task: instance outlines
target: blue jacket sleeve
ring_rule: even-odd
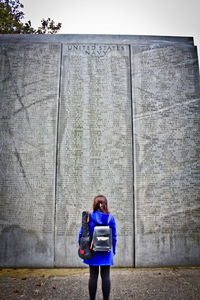
[[[79,233],[79,237],[78,242],[80,246],[80,241],[82,234],[82,225]]]
[[[110,227],[112,230],[112,239],[113,247],[113,251],[114,255],[116,253],[116,249],[117,237],[116,226],[114,217],[112,217],[110,225]]]

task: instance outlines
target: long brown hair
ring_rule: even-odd
[[[99,211],[103,213],[107,213],[105,214],[109,213],[108,208],[107,201],[106,197],[102,195],[99,195],[95,197],[93,201],[93,212],[95,211]]]

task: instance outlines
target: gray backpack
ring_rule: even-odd
[[[94,227],[93,236],[93,241],[92,239],[93,247],[93,251],[97,252],[99,251],[103,252],[107,252],[111,251],[112,247],[112,231],[110,227],[108,226],[96,226]]]

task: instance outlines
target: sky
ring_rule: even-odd
[[[200,57],[200,0],[55,0],[20,0],[24,5],[25,21],[31,20],[33,27],[38,27],[42,18],[52,18],[56,23],[61,22],[62,27],[59,33],[64,34],[106,34],[151,35],[174,36],[190,36],[194,37],[194,42],[198,49],[199,59]]]

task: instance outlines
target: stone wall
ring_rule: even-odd
[[[72,267],[83,266],[77,255],[77,244],[78,234],[81,224],[81,211],[91,209],[94,196],[102,193],[108,198],[109,208],[116,220],[118,236],[117,252],[115,259],[115,266],[145,266],[200,265],[200,163],[199,159],[200,137],[199,133],[200,117],[200,97],[199,72],[196,48],[192,38],[178,37],[71,35],[0,35],[0,150],[0,265],[10,267]]]
[[[200,137],[199,133],[200,119],[200,99],[199,76],[196,48],[176,45],[151,48],[139,46],[132,49],[133,80],[134,84],[133,95],[134,142],[135,196],[135,220],[136,224],[135,228],[136,266],[194,265],[200,263],[200,176],[200,163],[199,159],[200,147]]]
[[[60,45],[42,44],[11,44],[0,44],[1,52],[0,56],[1,64],[0,79],[1,83],[0,120],[0,149],[0,179],[1,192],[0,197],[0,226],[1,230],[0,241],[0,264],[4,266],[49,266],[53,265],[54,243],[55,186],[57,116],[59,92],[60,52]]]

